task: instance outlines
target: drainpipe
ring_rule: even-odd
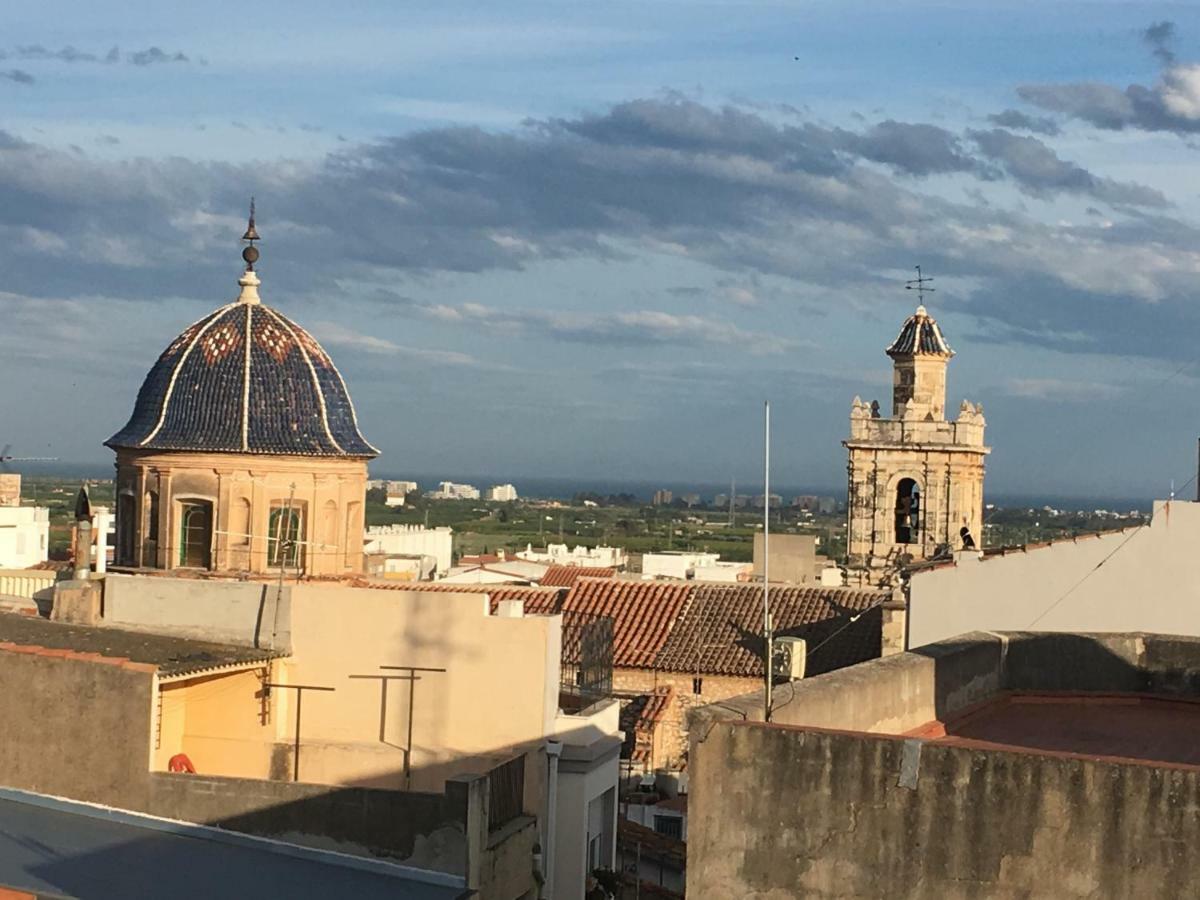
[[[562,742],[547,740],[545,746],[548,764],[548,774],[545,825],[545,834],[543,842],[543,856],[546,882],[542,890],[542,897],[552,897],[555,866],[556,834],[556,813],[558,786],[558,765],[563,746]]]

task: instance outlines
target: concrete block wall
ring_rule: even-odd
[[[0,783],[15,788],[136,809],[145,805],[153,719],[155,666],[94,654],[0,642],[0,721],[5,723],[6,736],[0,758]]]
[[[266,583],[120,575],[108,574],[104,581],[103,625],[244,646],[276,649],[286,652],[291,649],[291,588]]]

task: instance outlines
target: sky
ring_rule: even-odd
[[[989,493],[1165,497],[1172,484],[1190,494],[1200,422],[1200,6],[1138,2],[729,2],[355,3],[352,8],[308,0],[117,5],[43,0],[7,4],[0,54],[0,437],[15,453],[91,463],[112,459],[101,443],[125,423],[141,380],[161,351],[191,322],[235,297],[248,198],[257,197],[262,298],[319,338],[347,380],[365,436],[384,451],[372,471],[711,483],[759,479],[762,401],[772,402],[774,481],[834,490],[844,484],[849,407],[855,395],[889,404],[890,362],[882,352],[916,304],[903,285],[918,265],[936,280],[926,303],[953,347],[947,403],[982,402],[988,423]]]

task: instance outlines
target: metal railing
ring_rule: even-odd
[[[580,613],[569,612],[564,614],[560,678],[560,693],[577,699],[578,705],[582,708],[612,695],[613,665],[613,623],[611,618]]]
[[[489,832],[494,832],[524,814],[525,755],[523,754],[494,768],[487,773],[487,779],[489,803],[488,810],[488,822]]]

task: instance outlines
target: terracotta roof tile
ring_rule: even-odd
[[[629,849],[635,849],[639,844],[643,854],[656,857],[664,861],[673,861],[681,866],[686,864],[687,846],[684,841],[668,836],[621,816],[618,820],[618,843]]]
[[[433,592],[484,593],[490,596],[491,611],[494,615],[500,601],[517,599],[525,601],[524,612],[528,615],[551,615],[559,612],[566,589],[561,587],[546,587],[503,584],[482,584],[478,583],[456,584],[445,584],[437,582],[374,582],[361,579],[355,582],[355,587],[418,592]]]
[[[693,596],[652,664],[659,670],[752,677],[762,675],[762,586],[753,584],[696,584]],[[878,606],[890,598],[890,592],[809,587],[773,586],[770,591],[770,604],[776,634],[805,637],[809,642],[808,674],[818,674],[879,656],[882,618]],[[852,624],[845,625],[849,616],[870,610]],[[836,637],[816,647],[836,632]]]
[[[616,573],[616,569],[609,567],[591,567],[551,564],[547,569],[545,574],[538,582],[543,586],[561,586],[568,587],[574,584],[580,577],[599,578],[612,578]]]
[[[613,620],[613,664],[618,667],[633,668],[651,668],[691,593],[692,586],[684,583],[652,582],[581,578],[575,581],[563,603],[563,611],[580,614],[607,617]]]

